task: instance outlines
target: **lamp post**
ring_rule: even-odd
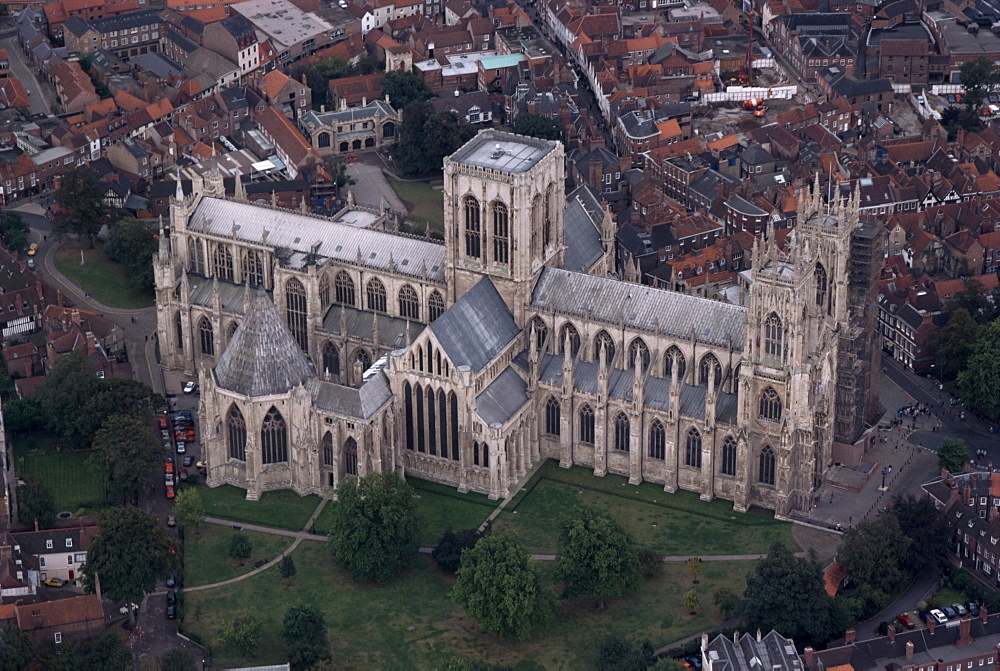
[[[882,484],[880,488],[879,487],[880,491],[886,491],[887,488],[885,482],[886,477],[889,472],[889,468],[882,468]]]

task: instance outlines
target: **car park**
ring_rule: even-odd
[[[175,483],[174,478],[174,474],[169,472],[165,474],[165,484],[168,486],[173,486]]]
[[[167,619],[176,619],[176,605],[174,604],[167,605],[165,614]]]
[[[166,596],[168,604],[172,604],[176,603],[176,594],[175,590],[168,590]]]
[[[178,454],[184,454],[186,451],[186,445],[184,441],[178,441],[176,445],[176,450]]]
[[[978,603],[974,601],[970,601],[965,604],[970,615],[975,616],[979,616],[980,612],[980,607]]]
[[[165,495],[167,499],[174,499],[176,495],[174,487],[171,485],[166,485],[165,490]]]
[[[171,573],[166,580],[166,586],[169,588],[173,588],[177,586],[177,578],[176,573]]]
[[[45,580],[44,579],[43,584],[48,587],[61,588],[64,583],[62,580],[55,578],[49,578]]]
[[[185,455],[181,464],[185,467],[191,467],[194,462],[194,457],[191,455]]]
[[[919,611],[918,616],[923,623],[927,624],[933,617],[929,611]]]
[[[955,603],[950,607],[954,610],[958,617],[963,617],[968,615],[968,611],[963,604],[959,603]]]
[[[914,629],[915,625],[911,618],[904,614],[902,614],[896,617],[897,622],[907,629]]]
[[[943,614],[949,619],[954,619],[957,615],[956,611],[950,606],[942,606],[940,609]]]
[[[948,622],[948,618],[942,610],[938,609],[931,609],[930,614],[938,624],[944,624]]]

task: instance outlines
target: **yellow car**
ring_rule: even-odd
[[[63,586],[63,582],[59,579],[54,578],[50,578],[43,581],[43,583],[45,586],[58,588]]]
[[[37,243],[32,242],[34,243],[31,243],[27,252],[28,256],[33,256],[37,253],[38,247]]]

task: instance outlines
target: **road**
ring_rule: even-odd
[[[26,64],[26,58],[22,52],[16,37],[11,37],[1,41],[7,51],[10,68],[15,77],[20,80],[31,99],[31,110],[33,114],[50,115],[50,109],[46,99],[46,92],[36,78],[34,68]]]

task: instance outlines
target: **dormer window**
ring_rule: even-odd
[[[46,549],[53,549],[54,545],[52,540],[50,539],[46,541]]]
[[[73,547],[73,542],[72,538],[66,538],[65,543],[66,547],[71,548]]]

